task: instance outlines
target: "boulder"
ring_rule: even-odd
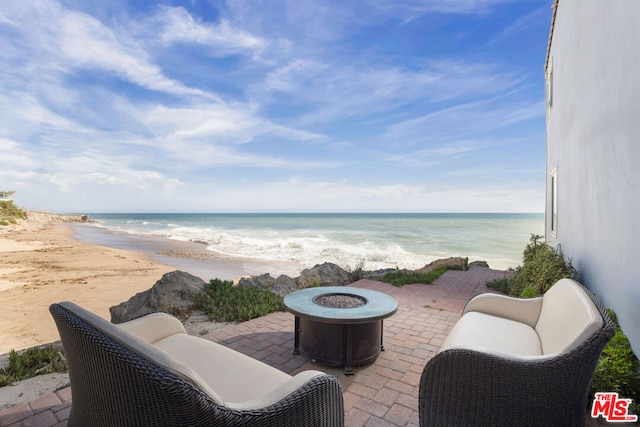
[[[173,313],[185,311],[195,308],[189,292],[199,292],[203,291],[205,283],[202,279],[185,272],[179,271],[174,271],[169,273],[164,274],[149,290],[136,294],[127,301],[115,306],[110,307],[111,321],[116,324],[128,321],[144,315],[156,312],[166,312]]]
[[[298,289],[296,281],[288,276],[282,275],[275,279],[267,273],[259,276],[243,277],[237,280],[234,286],[252,286],[268,290],[282,297],[283,297]]]
[[[419,269],[415,270],[418,273],[429,273],[440,268],[444,267],[448,267],[452,269],[456,269],[466,271],[468,268],[468,257],[451,257],[449,258],[436,260],[430,263]]]
[[[486,261],[480,260],[481,261],[476,261],[469,263],[469,268],[474,267],[490,268],[490,267]]]
[[[251,276],[238,278],[234,282],[234,286],[252,286],[268,290],[277,294],[283,297],[297,290],[317,286],[342,286],[352,283],[349,272],[336,265],[328,262],[302,271],[300,276],[295,279],[285,275],[281,275],[275,279],[267,273],[259,276]]]
[[[240,278],[235,281],[233,286],[244,287],[251,287],[249,286],[258,287],[264,289],[270,289],[275,283],[275,279],[268,273],[257,276],[245,276]]]
[[[304,269],[296,280],[298,289],[302,289],[315,286],[343,286],[351,283],[350,274],[335,264],[326,262],[309,269]]]

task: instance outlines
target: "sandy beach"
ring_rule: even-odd
[[[149,289],[164,273],[175,270],[175,266],[165,265],[154,260],[147,253],[112,248],[80,241],[74,238],[72,226],[51,215],[30,215],[30,219],[7,227],[0,227],[0,354],[7,353],[12,349],[19,350],[59,340],[57,330],[48,310],[49,305],[54,302],[70,300],[110,320],[109,307],[127,300],[136,293]]]

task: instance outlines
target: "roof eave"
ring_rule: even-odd
[[[545,76],[547,72],[547,68],[549,64],[551,46],[555,23],[557,11],[559,0],[555,0],[552,6],[553,10],[548,42],[544,68]]]

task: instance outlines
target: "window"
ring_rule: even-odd
[[[551,217],[551,232],[554,237],[557,236],[558,214],[558,200],[557,193],[558,189],[557,180],[557,167],[551,172],[551,207],[550,211]]]

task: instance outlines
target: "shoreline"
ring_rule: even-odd
[[[224,280],[234,280],[242,276],[257,275],[268,273],[276,277],[282,274],[297,276],[306,266],[302,266],[296,263],[268,262],[250,258],[226,255],[210,250],[206,242],[189,241],[170,239],[165,237],[131,234],[116,231],[88,224],[70,224],[74,231],[74,238],[80,241],[113,248],[128,250],[144,253],[153,260],[161,264],[171,266],[199,277],[206,281],[216,278]]]
[[[48,309],[51,303],[70,300],[110,321],[109,307],[120,304],[140,292],[148,290],[166,273],[177,270],[184,271],[208,281],[213,278],[232,280],[242,276],[269,273],[279,275],[277,267],[256,260],[230,257],[212,252],[202,243],[120,233],[97,227],[80,220],[80,216],[28,211],[28,219],[9,226],[0,227],[0,355],[58,341],[60,336]]]
[[[42,214],[37,219],[31,218],[12,226],[0,228],[0,321],[0,354],[58,341],[59,337],[56,326],[48,310],[50,304],[67,300],[73,301],[106,319],[110,319],[109,307],[127,300],[135,294],[149,289],[165,273],[175,270],[174,267],[157,262],[143,252],[125,250],[83,242],[73,237],[73,228],[67,223]]]

